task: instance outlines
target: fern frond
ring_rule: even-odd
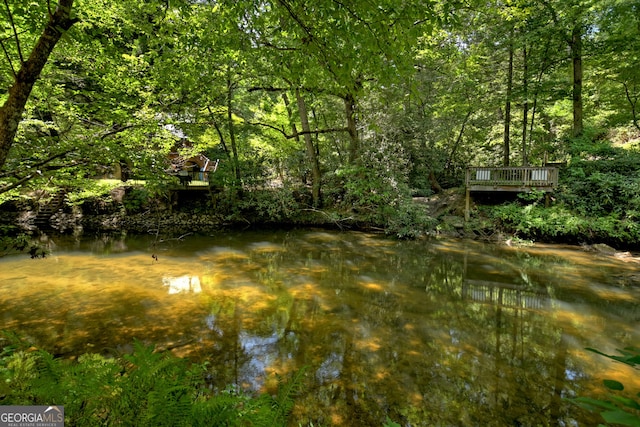
[[[10,355],[20,350],[26,350],[28,347],[21,337],[15,332],[6,330],[2,330],[0,333],[0,360],[5,357]]]
[[[172,387],[159,390],[155,390],[149,393],[148,398],[146,419],[149,425],[156,426],[162,426],[177,427],[189,424],[192,402],[190,396],[191,390],[185,386],[179,385]]]
[[[6,351],[0,358],[0,403],[22,405],[64,403],[69,424],[83,426],[103,426],[107,425],[136,426],[270,426],[286,425],[295,397],[302,387],[305,373],[304,368],[288,379],[278,378],[279,385],[276,397],[265,394],[257,398],[229,389],[215,395],[204,387],[205,365],[191,364],[186,360],[174,357],[169,353],[159,353],[152,347],[136,341],[133,353],[116,359],[111,359],[95,354],[84,354],[74,361],[57,358],[43,351]]]
[[[247,397],[225,392],[204,401],[197,402],[192,408],[192,427],[227,426],[250,425],[246,419],[244,410],[248,401]],[[244,417],[245,423],[240,422]]]
[[[278,375],[278,390],[276,398],[274,402],[277,408],[278,416],[286,419],[289,415],[295,403],[295,399],[300,393],[304,385],[304,381],[308,367],[305,366],[298,370],[290,378],[284,378]]]

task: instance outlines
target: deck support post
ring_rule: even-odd
[[[470,190],[467,186],[466,190],[465,201],[465,222],[470,220]]]

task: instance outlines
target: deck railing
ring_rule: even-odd
[[[467,280],[463,280],[462,291],[462,298],[472,300],[479,303],[494,304],[519,309],[537,310],[546,308],[550,306],[551,302],[550,296],[544,291],[536,290],[521,286],[502,283],[479,280]]]
[[[192,171],[182,170],[175,174],[180,180],[180,185],[186,188],[189,187],[193,187],[208,186],[209,176],[210,172],[206,171]]]
[[[550,191],[557,186],[558,180],[558,168],[552,167],[471,167],[467,169],[466,178],[466,185],[468,190],[475,191],[526,191],[531,189],[535,189],[545,191]]]

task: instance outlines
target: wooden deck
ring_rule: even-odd
[[[548,193],[554,191],[558,183],[558,167],[468,167],[466,174],[466,189],[465,220],[469,220],[470,210],[470,192],[522,192],[541,191],[547,193],[547,203],[548,201]]]
[[[552,167],[471,167],[467,169],[466,178],[466,188],[470,191],[503,191],[526,192],[534,190],[548,192],[553,191],[557,185],[558,181],[558,168]]]
[[[178,177],[180,183],[173,186],[172,187],[173,190],[187,190],[196,191],[209,190],[209,172],[193,171],[186,171],[184,170],[173,176]]]

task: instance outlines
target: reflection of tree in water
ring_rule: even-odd
[[[210,361],[210,373],[212,384],[217,387],[224,387],[230,383],[242,389],[258,389],[264,379],[264,370],[254,369],[261,353],[254,351],[254,347],[260,343],[261,337],[247,330],[243,325],[245,308],[232,299],[226,298],[215,303],[210,314],[206,319],[206,323],[209,330],[208,334],[203,333],[201,337],[202,344],[199,350],[206,359]],[[262,352],[268,352],[267,348],[257,348]]]
[[[416,425],[543,425],[573,419],[568,406],[558,397],[567,390],[563,374],[572,364],[562,340],[562,331],[554,327],[541,310],[545,303],[530,311],[532,298],[545,298],[546,288],[536,286],[534,273],[508,260],[487,256],[476,257],[481,265],[472,267],[484,282],[498,281],[493,289],[470,289],[464,254],[451,248],[447,250],[419,251],[410,245],[395,247],[387,241],[379,244],[373,239],[360,246],[348,241],[324,241],[321,234],[310,241],[289,239],[287,250],[295,251],[295,260],[288,251],[256,251],[243,261],[249,278],[277,296],[258,310],[231,304],[229,313],[221,311],[217,318],[227,320],[213,356],[215,366],[225,366],[224,377],[242,385],[257,386],[248,378],[264,378],[270,370],[284,374],[309,365],[308,384],[295,409],[295,419],[330,425],[368,426],[382,423],[387,416]],[[532,271],[540,267],[534,262],[530,262]],[[488,292],[492,298],[478,298]]]
[[[403,268],[415,261],[401,256],[387,256],[393,277],[377,284],[373,277],[354,276],[351,283],[336,285],[338,292],[331,310],[318,317],[335,316],[340,319],[332,329],[325,321],[317,321],[321,328],[310,324],[305,310],[298,315],[306,321],[304,338],[296,336],[294,349],[303,354],[306,348],[322,348],[324,353],[298,357],[302,360],[316,360],[313,391],[298,406],[299,416],[330,424],[367,425],[379,423],[388,415],[419,425],[522,425],[549,424],[561,419],[570,420],[568,406],[558,398],[566,386],[563,380],[567,362],[566,345],[562,345],[562,331],[553,328],[542,313],[529,311],[522,307],[505,307],[493,300],[474,303],[463,299],[463,262],[454,255],[423,260],[423,269]],[[387,290],[392,283],[409,284],[414,292],[403,289],[401,294]],[[343,267],[341,279],[348,278]],[[347,331],[338,325],[350,325]],[[309,345],[300,345],[308,339]]]
[[[152,264],[147,253],[106,259],[90,258],[79,268],[78,261],[57,264],[58,270],[65,269],[83,285],[60,299],[34,291],[15,303],[13,317],[33,328],[39,339],[45,342],[53,324],[78,349],[87,344],[118,346],[139,337],[171,349],[173,344],[190,343],[175,349],[178,354],[209,363],[211,385],[219,389],[230,383],[251,390],[275,391],[274,373],[286,375],[307,365],[306,384],[294,410],[294,423],[321,425],[381,425],[388,416],[404,425],[552,425],[577,419],[576,411],[558,398],[579,391],[585,381],[582,362],[571,349],[586,346],[575,342],[591,330],[587,322],[559,319],[569,311],[556,309],[560,298],[562,303],[588,304],[600,297],[612,302],[601,311],[633,316],[638,310],[612,293],[612,287],[595,284],[571,261],[528,255],[473,243],[447,242],[397,242],[365,234],[301,233],[293,232],[259,241],[237,236],[239,241],[219,239],[215,243],[199,241],[186,257],[179,241],[161,256],[161,261]],[[131,276],[146,282],[102,292],[91,289],[96,271],[114,275],[113,265],[121,265],[117,280]],[[47,325],[37,323],[37,311],[51,303],[65,308]],[[181,284],[174,288],[186,291],[187,277],[189,291],[166,295],[173,282]],[[192,277],[198,276],[201,292],[194,292]],[[163,286],[162,277],[179,278]],[[555,285],[569,276],[571,284]]]

